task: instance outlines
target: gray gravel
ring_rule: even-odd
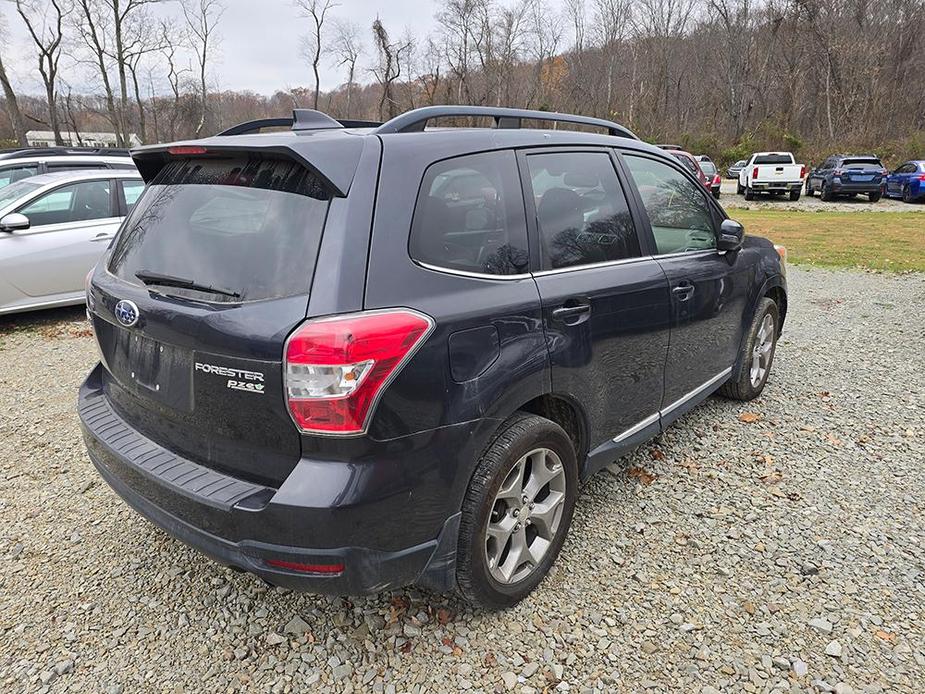
[[[759,194],[753,201],[745,201],[744,196],[736,194],[736,181],[723,179],[720,202],[725,209],[768,209],[793,211],[860,212],[925,212],[925,204],[909,204],[897,199],[883,197],[876,203],[869,202],[866,196],[843,198],[828,202],[821,201],[817,193],[814,197],[805,196],[805,190],[798,201],[792,203],[787,196],[773,198]]]
[[[212,564],[128,510],[96,475],[84,454],[74,413],[75,389],[95,357],[77,309],[0,321],[0,690],[7,691],[399,691],[638,691],[679,692],[758,691],[917,692],[925,691],[925,453],[923,331],[925,324],[925,277],[791,269],[792,308],[766,395],[747,405],[713,398],[652,444],[585,486],[572,531],[554,574],[531,599],[503,614],[474,614],[454,598],[410,591],[347,600],[286,593]]]

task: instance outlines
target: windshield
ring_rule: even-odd
[[[786,154],[768,154],[757,156],[754,161],[754,165],[770,165],[793,164],[793,159],[792,155]]]
[[[26,181],[20,181],[0,188],[0,209],[4,208],[22,198],[32,192],[41,187],[42,185]]]
[[[733,166],[740,167],[744,167],[746,164],[746,160],[737,160]]]
[[[842,164],[843,168],[855,169],[874,168],[883,168],[882,164],[878,158],[862,158],[857,158],[845,159]]]
[[[180,159],[165,166],[145,189],[115,241],[108,269],[116,276],[139,285],[139,275],[167,277],[186,281],[185,286],[174,281],[161,283],[166,293],[218,301],[243,301],[285,297],[308,292],[330,196],[317,177],[301,165],[291,160],[237,156],[217,158]],[[158,281],[146,280],[147,285],[158,291]],[[209,292],[210,286],[222,291]]]

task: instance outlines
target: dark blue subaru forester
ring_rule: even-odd
[[[89,455],[103,477],[133,507],[163,529],[225,564],[255,573],[273,584],[324,593],[356,594],[415,584],[442,592],[456,588],[473,603],[492,609],[513,605],[541,582],[563,545],[582,480],[652,437],[714,391],[747,401],[764,389],[787,308],[784,261],[771,242],[744,234],[680,163],[613,122],[556,113],[450,106],[418,109],[381,124],[335,120],[316,111],[246,124],[209,139],[135,149],[133,157],[147,184],[105,258],[88,278],[87,305],[102,359],[79,390],[79,411]],[[429,122],[463,118],[493,126],[425,128]],[[523,121],[560,123],[571,129],[529,129]],[[606,135],[576,131],[574,125],[604,129]]]

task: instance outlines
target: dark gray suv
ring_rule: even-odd
[[[293,118],[247,123],[215,138],[136,149],[134,159],[148,185],[105,258],[88,279],[87,304],[101,358],[79,391],[79,411],[89,455],[103,477],[132,506],[160,527],[225,564],[255,573],[273,584],[326,593],[367,593],[414,584],[441,591],[457,588],[474,603],[493,609],[513,605],[539,584],[558,554],[570,525],[581,481],[654,436],[716,390],[737,400],[755,398],[765,387],[787,308],[784,263],[770,241],[746,236],[683,165],[614,122],[555,113],[451,106],[414,110],[383,124],[340,122],[315,111],[296,111]],[[492,127],[426,128],[430,121],[485,118]],[[602,129],[604,133],[520,127],[533,120]],[[264,127],[282,125],[289,131],[258,133]]]

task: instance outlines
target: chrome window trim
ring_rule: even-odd
[[[425,269],[436,272],[465,277],[478,279],[499,280],[505,281],[526,279],[531,277],[531,273],[521,273],[506,275],[482,273],[467,271],[439,266],[416,260],[412,258],[412,262],[416,265]]]
[[[702,255],[721,255],[723,252],[714,247],[710,249],[703,249],[688,251],[682,251],[664,254],[657,254],[651,257],[656,259],[685,256],[688,257],[694,257]]]
[[[647,256],[636,256],[610,261],[605,261],[594,263],[578,265],[539,271],[532,273],[534,277],[561,274],[576,271],[615,266],[634,263],[646,260],[652,260],[653,256],[645,255]]]
[[[686,402],[701,394],[730,375],[732,371],[732,367],[728,367],[701,385],[690,391],[675,401],[667,407],[662,409],[659,413],[663,416],[669,414],[676,409],[681,406]]]

